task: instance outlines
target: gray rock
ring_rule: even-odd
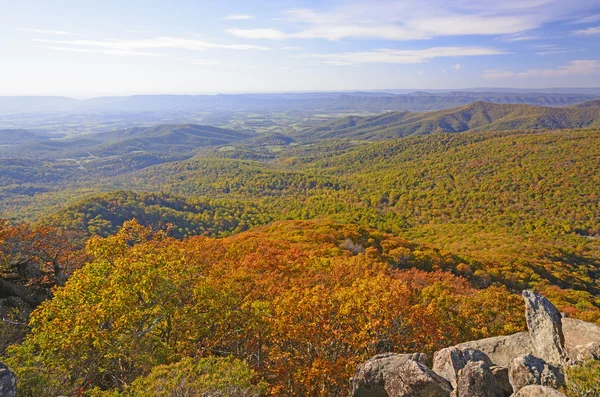
[[[531,353],[534,349],[529,333],[525,332],[522,332],[507,336],[494,337],[473,341],[462,343],[455,346],[457,348],[462,350],[468,348],[472,348],[481,351],[486,354],[495,365],[504,367],[508,367],[515,357],[526,354]]]
[[[505,397],[508,397],[512,395],[513,391],[512,385],[510,383],[509,375],[509,371],[507,367],[491,366],[490,369],[499,386],[500,386],[503,392]]]
[[[457,384],[457,376],[459,371],[465,367],[467,363],[471,362],[482,361],[489,367],[493,365],[489,357],[481,351],[470,347],[460,349],[456,347],[449,347],[436,352],[433,359],[433,371],[439,375],[449,380],[453,387],[456,388]]]
[[[355,396],[388,396],[386,389],[386,384],[389,384],[390,380],[394,378],[400,370],[401,366],[411,359],[425,364],[427,359],[426,355],[420,353],[412,354],[406,354],[386,353],[375,356],[358,367],[353,377],[350,381],[352,390]]]
[[[387,354],[375,357],[360,366],[351,380],[351,395],[355,397],[449,397],[453,389],[448,381],[427,368],[424,364],[413,359],[408,355],[393,355]],[[422,359],[422,355],[418,355],[417,359]]]
[[[489,365],[481,361],[473,361],[466,363],[465,367],[460,370],[458,374],[456,392],[457,390],[457,397],[504,397],[504,393],[500,385],[499,385],[490,369]]]
[[[526,319],[532,343],[535,349],[534,353],[541,358],[550,363],[559,364],[567,363],[569,360],[566,352],[564,348],[565,340],[562,329],[562,316],[558,310],[544,297],[531,290],[526,290],[522,293],[526,306]]]
[[[566,397],[564,394],[554,389],[548,387],[536,385],[530,385],[521,389],[512,396],[515,397]]]
[[[565,378],[561,368],[547,363],[543,360],[529,354],[515,358],[509,368],[509,380],[515,392],[528,385],[536,385],[547,386],[557,388],[565,385]]]
[[[594,346],[592,344],[600,344],[600,326],[575,319],[569,318],[562,318],[562,328],[565,340],[565,349],[569,357],[573,360],[582,361],[578,357],[582,352],[582,346]]]
[[[17,379],[15,375],[9,370],[7,366],[0,362],[0,397],[16,397],[17,388],[16,390],[17,383]]]
[[[582,362],[590,360],[600,360],[600,342],[591,342],[585,345],[578,345],[573,348],[573,353],[569,354],[571,359],[578,362]]]

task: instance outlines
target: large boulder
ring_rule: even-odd
[[[572,360],[581,361],[582,359],[592,357],[600,352],[596,353],[596,346],[600,346],[600,326],[579,320],[570,318],[562,318],[562,328],[565,341],[565,349],[568,355]],[[592,349],[587,353],[585,349]],[[595,358],[600,360],[600,357]]]
[[[459,371],[457,379],[456,393],[457,397],[504,397],[504,393],[501,386],[499,385],[490,369],[489,365],[481,361],[470,361]]]
[[[569,355],[571,359],[577,362],[584,362],[590,360],[600,360],[600,342],[592,342],[585,345],[578,345],[574,347]]]
[[[503,367],[508,367],[514,358],[521,355],[527,354],[532,352],[534,348],[528,332],[521,332],[514,335],[494,337],[462,343],[454,346],[461,350],[468,348],[476,349],[486,354],[495,365]]]
[[[0,362],[0,397],[15,397],[16,395],[17,379],[13,372],[9,370],[7,366]]]
[[[521,389],[512,396],[515,397],[566,397],[564,394],[554,389],[548,387],[536,385],[530,385]]]
[[[554,388],[558,388],[565,385],[565,378],[561,368],[545,362],[545,361],[530,354],[527,354],[514,359],[509,368],[509,379],[514,391],[518,391],[522,388],[529,385],[535,385],[548,386]]]
[[[457,378],[458,372],[466,366],[470,362],[482,361],[489,367],[493,365],[490,359],[486,354],[479,350],[471,348],[460,349],[456,347],[449,347],[436,352],[433,359],[433,371],[439,375],[450,381],[450,382],[455,389],[457,385]]]
[[[350,381],[352,388],[357,396],[387,396],[385,389],[386,384],[390,382],[391,379],[395,377],[403,364],[410,360],[418,361],[424,364],[426,363],[426,355],[418,353],[414,354],[383,353],[375,356],[358,367]]]
[[[568,362],[569,360],[565,350],[565,339],[562,328],[562,315],[545,297],[531,290],[526,290],[522,293],[526,306],[526,319],[531,340],[535,349],[534,353],[539,357],[550,363],[561,364]]]
[[[387,354],[377,356],[359,366],[354,376],[351,380],[351,392],[353,397],[449,397],[452,391],[452,387],[448,381],[432,371],[423,363],[425,355],[412,355]]]

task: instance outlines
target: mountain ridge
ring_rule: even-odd
[[[600,127],[600,109],[593,106],[581,107],[554,108],[525,105],[496,104],[481,101],[458,108],[421,113],[409,112],[390,112],[375,116],[367,117],[352,116],[300,132],[297,137],[308,140],[339,138],[376,140],[397,138],[413,135],[421,135],[435,133],[453,133],[471,131],[489,131],[493,130],[502,131],[509,130],[589,128]]]

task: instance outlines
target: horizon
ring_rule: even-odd
[[[592,0],[578,0],[566,3],[556,0],[539,0],[525,3],[513,0],[503,2],[466,0],[449,4],[440,0],[418,1],[342,1],[288,0],[274,3],[262,1],[188,2],[127,2],[107,1],[95,9],[70,0],[57,5],[27,0],[17,3],[6,3],[0,16],[0,48],[6,60],[0,64],[0,96],[58,96],[81,97],[146,95],[207,95],[237,93],[337,92],[403,90],[410,87],[416,91],[437,90],[449,91],[491,86],[501,89],[528,89],[532,90],[600,86],[600,4]]]
[[[231,95],[265,95],[288,94],[307,94],[316,93],[325,94],[329,93],[334,94],[369,93],[377,94],[378,93],[390,95],[409,95],[417,93],[425,93],[438,94],[458,92],[473,93],[509,93],[522,94],[535,93],[576,95],[578,90],[596,90],[600,91],[600,86],[584,86],[578,87],[567,87],[529,88],[501,87],[479,87],[438,89],[434,88],[404,88],[370,89],[326,90],[269,91],[249,91],[195,92],[142,92],[88,93],[53,93],[31,94],[0,94],[0,98],[19,97],[23,97],[56,98],[60,97],[79,100],[84,100],[100,98],[118,97],[151,96],[208,96]],[[404,92],[394,92],[396,91],[406,91]]]

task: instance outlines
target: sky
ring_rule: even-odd
[[[600,0],[397,0],[311,1],[293,0],[257,1],[65,0],[0,0],[0,95],[64,95],[84,97],[102,95],[267,92],[408,89],[461,89],[479,87],[544,88],[567,87],[600,87]]]

